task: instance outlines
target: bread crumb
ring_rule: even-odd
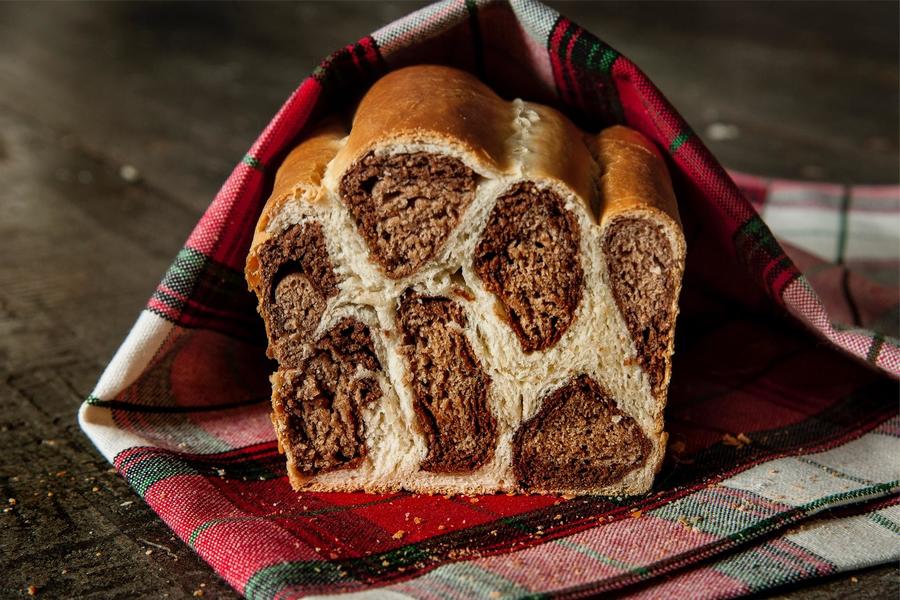
[[[502,596],[501,592],[497,591],[493,591],[489,593],[489,598],[494,599],[500,598]]]
[[[732,447],[741,447],[742,443],[736,438],[732,434],[727,433],[722,436],[722,441],[724,445]]]
[[[204,596],[204,591],[201,589],[196,589],[195,591],[194,589],[193,596],[196,597],[200,597]]]
[[[679,523],[686,528],[691,530],[695,529],[698,524],[704,520],[702,516],[693,516],[689,517],[681,514],[678,518]]]
[[[444,530],[446,527],[442,524],[440,525],[438,525],[437,529],[440,530]]]
[[[723,435],[722,440],[724,445],[739,448],[752,444],[752,440],[745,434],[741,432],[734,436],[728,433]]]
[[[55,494],[51,491],[48,491],[47,493],[47,497],[53,497],[54,495]]]
[[[398,530],[392,535],[393,539],[401,539],[405,536],[405,531],[403,530]]]
[[[419,517],[414,517],[413,520],[415,524],[420,524],[422,523],[422,519]]]
[[[94,486],[91,491],[94,492],[98,492],[99,490],[99,488],[95,486]]]
[[[29,596],[36,596],[38,592],[38,587],[32,584],[28,586],[26,591]]]
[[[850,579],[851,582],[854,583],[858,583],[858,578],[854,576],[853,575]]]
[[[474,504],[479,502],[481,500],[477,497],[472,497],[468,500],[471,501],[469,502]]]
[[[16,498],[8,498],[8,502],[11,506],[15,506],[17,503],[17,502]]]
[[[560,514],[556,514],[555,516],[554,514],[553,520],[560,520],[562,519],[562,515]]]
[[[642,516],[642,511],[640,510],[634,510],[629,513],[632,519],[633,518],[641,518]]]
[[[381,564],[386,567],[390,565],[389,561],[385,560],[383,560]]]
[[[145,555],[150,555],[154,552],[153,551],[152,549],[148,549],[145,551]]]

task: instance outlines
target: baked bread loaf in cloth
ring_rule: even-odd
[[[372,85],[355,112],[349,134],[336,118],[313,130],[286,158],[258,224],[245,271],[266,323],[270,353],[280,364],[273,378],[273,421],[296,489],[479,493],[501,491],[631,494],[648,491],[666,449],[663,416],[685,249],[670,177],[659,151],[638,132],[618,125],[593,136],[581,131],[558,111],[537,103],[503,100],[469,72],[424,64],[394,71]]]

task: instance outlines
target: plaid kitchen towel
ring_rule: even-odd
[[[427,7],[333,54],[295,91],[230,176],[186,243],[78,415],[87,435],[161,518],[235,588],[251,599],[349,593],[370,598],[577,597],[603,592],[724,597],[897,558],[900,423],[897,408],[900,344],[897,339],[898,189],[826,186],[766,180],[726,173],[661,94],[635,65],[589,33],[536,1],[449,1]],[[407,494],[295,493],[289,487],[268,414],[269,383],[263,328],[241,274],[250,239],[279,161],[308,127],[328,109],[351,103],[384,71],[418,62],[449,64],[472,71],[508,97],[519,96],[556,105],[587,129],[625,122],[654,140],[669,158],[689,248],[667,418],[669,456],[652,493],[638,497],[477,496],[450,497]],[[849,532],[856,543],[834,542]],[[766,221],[789,245],[779,244]]]

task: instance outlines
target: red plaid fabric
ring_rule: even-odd
[[[235,588],[250,598],[284,598],[354,592],[371,597],[579,597],[612,590],[643,595],[733,596],[788,582],[897,558],[900,427],[896,404],[900,354],[893,317],[897,312],[896,286],[884,276],[900,252],[880,256],[882,245],[865,245],[869,210],[899,215],[897,188],[843,188],[833,256],[795,231],[783,236],[797,242],[786,254],[757,209],[777,228],[790,229],[796,202],[807,215],[825,215],[831,204],[815,187],[738,176],[744,191],[719,165],[662,95],[633,63],[583,29],[534,0],[444,2],[416,12],[333,54],[289,98],[220,190],[79,414],[81,425],[101,451],[163,520]],[[404,65],[424,62],[449,64],[472,71],[503,94],[554,104],[591,131],[618,122],[639,129],[667,153],[689,244],[667,420],[671,438],[667,461],[651,494],[627,498],[488,495],[477,497],[295,493],[289,487],[268,416],[268,372],[263,330],[241,273],[253,230],[281,158],[327,110],[356,98],[382,73]],[[835,531],[851,532],[865,541],[866,554],[833,542]],[[816,514],[815,536],[790,528]]]

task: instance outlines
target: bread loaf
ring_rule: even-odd
[[[663,458],[666,442],[663,421],[685,248],[671,182],[661,153],[639,133],[617,125],[596,135],[584,133],[553,108],[518,100],[506,102],[471,74],[445,67],[417,66],[394,71],[376,82],[360,102],[348,132],[337,119],[327,121],[308,133],[281,165],[255,234],[246,269],[247,283],[258,298],[269,341],[269,353],[280,365],[272,377],[273,422],[293,486],[298,490],[382,492],[401,489],[429,493],[534,492],[628,494],[647,492]]]

